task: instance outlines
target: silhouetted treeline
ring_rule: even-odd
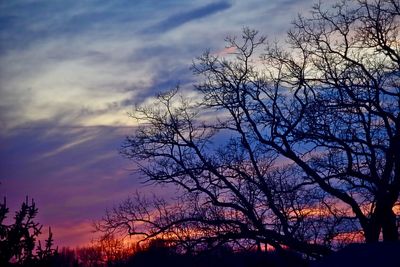
[[[300,255],[289,251],[285,251],[280,253],[263,251],[244,251],[236,252],[228,246],[224,246],[210,250],[202,251],[195,254],[182,254],[173,247],[169,246],[160,240],[154,240],[145,245],[125,249],[132,254],[120,254],[116,257],[110,258],[104,257],[104,247],[97,244],[88,247],[72,249],[66,248],[61,249],[57,255],[53,259],[52,266],[69,267],[77,266],[82,267],[124,266],[146,267],[167,266],[171,266],[184,267],[188,266],[201,267],[215,267],[219,266],[240,267],[245,266],[252,267],[263,266],[276,267],[308,266],[308,261],[300,257]]]
[[[392,242],[369,244],[351,244],[343,249],[328,256],[318,261],[305,259],[295,252],[288,250],[278,251],[259,251],[261,250],[235,251],[231,247],[226,245],[208,250],[200,251],[194,254],[183,254],[163,240],[155,239],[141,246],[129,247],[125,247],[125,251],[132,254],[118,254],[111,258],[104,257],[105,254],[104,249],[99,243],[94,243],[89,247],[72,249],[66,248],[61,249],[58,254],[54,256],[50,266],[71,267],[102,267],[109,266],[122,267],[126,266],[141,267],[154,267],[163,266],[184,267],[188,266],[193,267],[306,267],[322,267],[337,266],[346,267],[354,266],[373,267],[378,266],[393,267],[398,266],[397,254],[400,250],[400,242]],[[114,248],[106,248],[109,250]]]
[[[73,249],[67,248],[53,248],[53,238],[50,228],[48,237],[43,245],[38,239],[41,232],[42,226],[35,221],[38,211],[34,201],[29,202],[28,198],[22,204],[20,209],[15,213],[14,220],[6,220],[9,210],[6,204],[6,198],[0,205],[0,266],[9,267],[15,266],[22,267],[57,267],[121,267],[125,266],[144,267],[168,266],[181,267],[187,266],[200,267],[259,267],[263,266],[274,267],[290,267],[339,266],[344,267],[350,264],[359,263],[365,267],[372,266],[377,262],[384,262],[386,266],[396,266],[396,251],[400,251],[400,243],[352,245],[337,253],[324,259],[320,263],[306,259],[303,255],[288,249],[277,251],[262,250],[261,246],[254,246],[250,249],[238,249],[228,244],[217,246],[189,252],[183,251],[172,240],[155,238],[143,243],[130,243],[110,235],[103,236],[88,246]]]
[[[175,266],[182,267],[186,266],[211,267],[223,266],[236,267],[246,266],[250,267],[263,266],[300,266],[308,266],[308,262],[300,257],[300,255],[293,252],[287,251],[279,253],[264,251],[243,251],[235,252],[228,246],[224,246],[205,251],[192,255],[185,254],[183,255],[176,252],[175,250],[154,241],[146,250],[140,251],[131,257],[128,262],[127,266],[136,266],[140,267],[149,266]]]

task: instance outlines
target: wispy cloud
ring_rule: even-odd
[[[216,3],[212,3],[205,6],[188,11],[173,15],[162,21],[148,28],[143,31],[145,33],[160,34],[172,30],[185,24],[202,18],[210,16],[214,14],[226,10],[232,6],[227,2],[218,2]]]
[[[89,137],[80,138],[71,142],[63,144],[59,147],[51,151],[43,153],[39,158],[41,160],[43,160],[45,158],[51,157],[63,152],[67,150],[77,146],[92,139],[94,137],[89,136]]]

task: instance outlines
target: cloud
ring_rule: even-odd
[[[227,2],[218,2],[216,3],[212,3],[202,7],[198,8],[185,12],[171,16],[155,25],[148,28],[143,31],[145,33],[158,34],[170,31],[192,21],[194,21],[202,18],[207,17],[230,8],[232,6]]]
[[[54,156],[65,151],[82,144],[83,143],[91,140],[93,138],[90,136],[88,137],[86,137],[80,138],[71,142],[66,142],[68,143],[63,144],[57,148],[52,151],[47,152],[42,154],[39,158],[41,160],[45,158]]]
[[[183,4],[172,1],[136,1],[100,2],[95,1],[83,2],[53,2],[55,1],[3,3],[0,13],[0,21],[7,25],[1,28],[0,41],[3,53],[0,53],[0,119],[1,131],[31,122],[45,120],[57,120],[64,125],[128,125],[133,122],[128,120],[126,115],[131,109],[128,104],[143,102],[160,91],[169,89],[179,83],[186,88],[195,80],[189,69],[192,59],[199,55],[206,49],[220,52],[224,45],[224,36],[234,33],[238,34],[243,25],[268,30],[289,25],[289,21],[281,21],[293,13],[287,12],[292,6],[300,7],[291,0],[284,3],[253,0],[247,1],[229,1],[221,1],[200,6],[200,1],[187,2]],[[286,16],[275,17],[279,7],[286,11]],[[166,34],[145,34],[146,30]]]
[[[91,240],[94,240],[97,236],[93,233],[94,229],[93,221],[89,220],[77,221],[72,220],[68,220],[60,223],[56,226],[51,226],[52,231],[55,242],[55,246],[70,247],[74,248],[77,244],[80,246],[86,246],[91,245]]]

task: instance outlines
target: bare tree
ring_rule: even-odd
[[[104,231],[125,231],[130,234],[144,234],[148,239],[165,233],[177,239],[185,237],[180,231],[188,230],[187,240],[211,244],[243,240],[266,243],[278,249],[285,246],[314,257],[328,253],[339,236],[361,233],[367,242],[377,242],[382,231],[384,241],[398,240],[398,229],[393,208],[399,198],[400,184],[400,78],[399,1],[344,1],[327,10],[316,4],[310,18],[297,18],[282,49],[276,44],[266,44],[265,38],[257,36],[257,31],[244,29],[242,39],[228,38],[228,46],[236,51],[228,58],[220,58],[206,51],[194,64],[193,71],[203,79],[195,88],[203,99],[198,103],[178,96],[177,89],[159,96],[153,106],[138,106],[133,116],[142,123],[133,136],[127,138],[122,152],[137,162],[150,182],[175,185],[182,189],[184,200],[172,207],[157,200],[155,206],[145,200],[128,201],[107,214],[99,228]]]
[[[150,202],[139,197],[127,200],[118,207],[107,213],[105,218],[98,226],[99,230],[112,233],[120,231],[133,235],[143,235],[147,239],[161,236],[178,245],[186,251],[195,251],[199,248],[207,248],[228,243],[239,246],[261,243],[269,244],[279,250],[285,246],[315,257],[329,253],[328,245],[335,236],[331,233],[339,233],[339,221],[332,217],[327,217],[331,211],[328,207],[326,196],[319,188],[307,182],[303,182],[297,169],[289,165],[282,167],[272,167],[277,160],[277,154],[272,150],[259,147],[251,147],[248,137],[229,126],[229,121],[218,121],[208,125],[195,118],[201,115],[191,109],[199,109],[180,98],[179,104],[173,103],[177,90],[158,96],[159,102],[153,107],[138,108],[136,115],[147,122],[136,130],[136,136],[127,140],[126,155],[139,159],[143,171],[150,180],[160,183],[175,184],[184,189],[185,194],[173,207],[161,200]],[[215,140],[230,132],[231,137],[219,143]],[[256,33],[246,30],[244,38],[254,38]]]
[[[292,112],[293,120],[288,120],[283,116],[274,114],[284,114],[288,110],[278,102],[263,113],[272,123],[270,129],[277,129],[266,138],[258,129],[262,126],[251,116],[246,116],[253,124],[252,130],[258,135],[259,141],[274,148],[282,155],[296,163],[312,181],[318,184],[320,188],[349,207],[361,226],[367,242],[377,242],[382,230],[384,240],[398,240],[398,229],[393,208],[399,197],[400,183],[400,45],[399,31],[400,25],[399,1],[362,1],[344,1],[338,4],[331,10],[324,11],[319,4],[315,7],[311,18],[299,18],[295,23],[295,27],[289,34],[289,43],[293,51],[289,54],[275,47],[270,49],[265,56],[270,68],[276,66],[273,80],[278,88],[287,86],[294,95],[291,104],[296,110]]]

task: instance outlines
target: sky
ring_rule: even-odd
[[[156,94],[172,88],[179,84],[184,88],[189,88],[197,81],[190,69],[193,60],[207,49],[216,54],[223,56],[225,52],[224,38],[229,35],[240,35],[244,26],[255,29],[270,39],[284,39],[291,22],[298,14],[309,11],[314,1],[310,0],[224,0],[220,1],[200,0],[187,1],[181,0],[116,0],[112,1],[86,0],[79,1],[41,0],[0,0],[0,197],[6,196],[12,215],[27,196],[34,198],[39,210],[38,221],[46,227],[51,225],[56,245],[73,247],[88,244],[93,237],[93,222],[100,219],[107,208],[111,208],[135,192],[151,193],[168,196],[170,191],[144,184],[133,163],[122,157],[118,151],[125,137],[133,132],[137,122],[128,116],[135,104],[150,103]]]

